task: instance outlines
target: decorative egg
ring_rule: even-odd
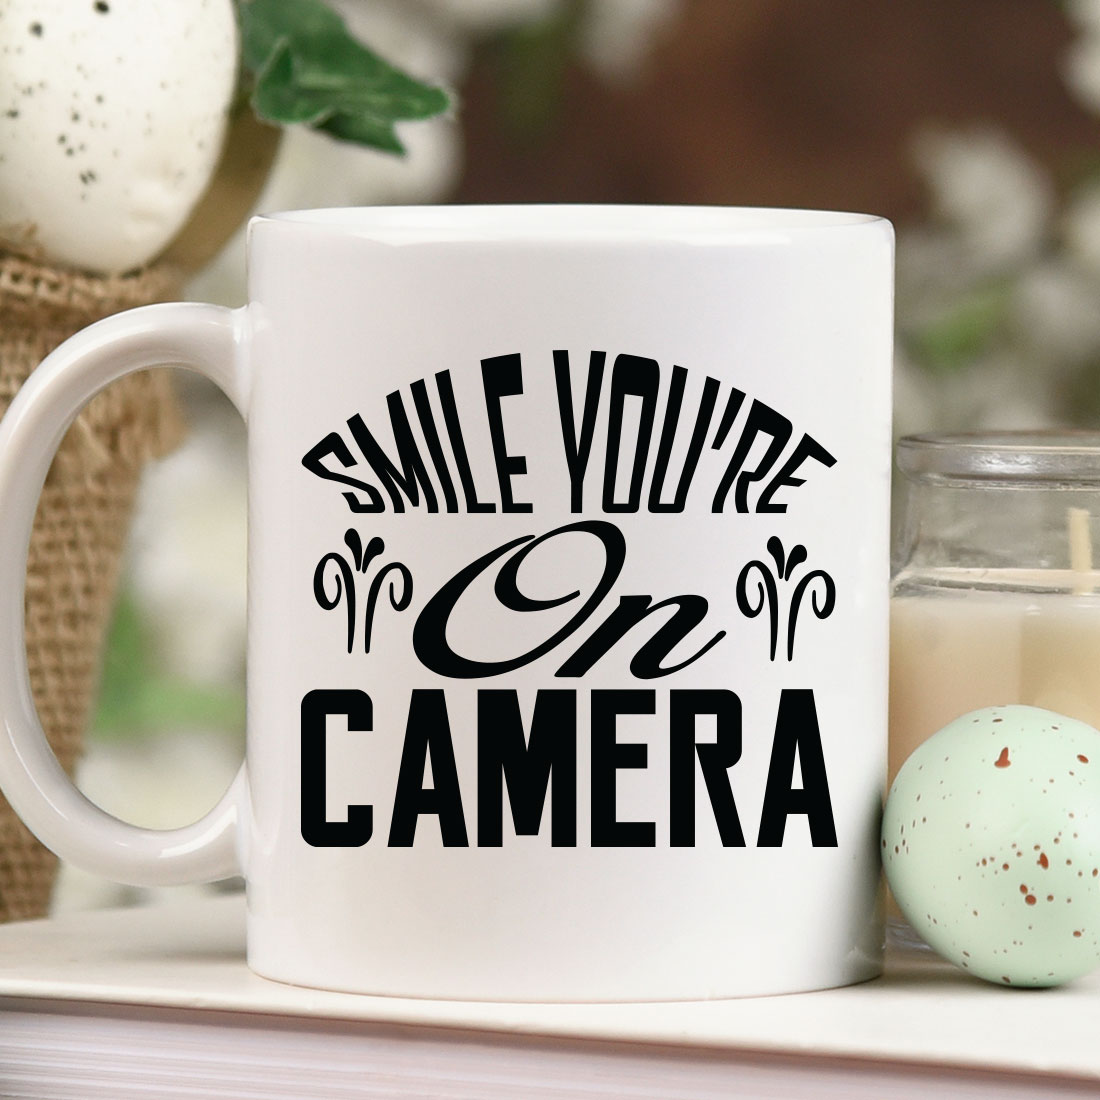
[[[120,273],[146,264],[172,240],[207,186],[219,156],[237,73],[237,30],[232,0],[0,0],[0,239],[59,263],[101,273]]]
[[[904,917],[932,948],[968,972],[992,982],[1013,986],[1052,986],[1081,976],[1100,964],[1100,732],[1087,724],[1038,708],[1014,705],[981,709],[958,718],[917,748],[903,765],[888,795],[882,830],[882,855],[888,882]]]

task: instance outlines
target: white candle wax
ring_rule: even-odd
[[[919,744],[959,715],[984,706],[1018,703],[1044,707],[1100,727],[1100,591],[1100,575],[1093,571],[981,571],[945,570],[941,574],[923,575],[921,584],[900,584],[891,604],[889,779],[891,783],[902,763]],[[980,587],[953,587],[968,579],[978,582]]]

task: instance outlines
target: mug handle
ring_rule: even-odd
[[[141,307],[101,320],[66,341],[46,358],[17,393],[0,425],[0,787],[18,815],[48,848],[81,868],[130,885],[169,885],[225,878],[239,872],[237,824],[246,795],[243,766],[218,804],[197,823],[178,829],[152,830],[125,823],[97,807],[78,790],[57,761],[45,737],[32,697],[24,641],[24,600],[27,557],[37,502],[55,451],[81,408],[107,384],[133,371],[154,366],[188,366],[218,384],[247,420],[246,311],[196,303],[169,303]]]

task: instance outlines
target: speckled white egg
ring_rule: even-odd
[[[888,882],[906,919],[931,947],[967,971],[989,981],[1011,986],[1051,986],[1079,977],[1100,964],[1100,732],[1087,724],[1038,708],[1014,705],[982,709],[960,717],[922,744],[903,765],[888,796],[882,831],[882,854]]]
[[[161,252],[179,230],[209,182],[219,155],[236,78],[237,31],[232,0],[0,0],[0,237],[40,250],[52,261],[96,272],[116,273],[142,266]]]

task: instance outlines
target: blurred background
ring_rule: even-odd
[[[797,5],[762,0],[343,0],[337,5],[358,37],[412,73],[455,90],[459,105],[450,117],[401,127],[409,152],[403,160],[292,129],[284,135],[256,209],[384,203],[548,201],[734,204],[831,208],[885,214],[899,229],[895,431],[1100,424],[1100,0],[801,0]],[[191,431],[182,447],[149,470],[142,488],[94,722],[78,781],[92,798],[127,820],[159,828],[185,824],[206,810],[223,791],[241,759],[244,735],[245,471],[243,427],[222,396],[189,376],[178,377]],[[244,300],[243,245],[239,236],[189,285],[189,296],[236,306]],[[115,886],[64,867],[55,898],[58,910],[157,899],[157,893]]]

